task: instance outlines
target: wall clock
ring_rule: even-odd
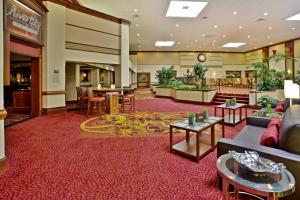
[[[200,62],[205,62],[206,60],[206,55],[203,53],[199,53],[197,57],[197,60]]]

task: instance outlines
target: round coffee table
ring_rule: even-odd
[[[217,166],[218,172],[222,179],[222,186],[223,200],[228,200],[229,192],[229,185],[232,185],[234,188],[234,194],[236,199],[239,199],[239,194],[241,193],[256,197],[259,199],[263,199],[259,197],[267,197],[268,200],[277,200],[281,197],[284,197],[292,194],[295,190],[295,180],[293,176],[289,171],[285,169],[275,178],[269,175],[264,175],[250,172],[243,167],[238,167],[234,163],[233,157],[229,154],[225,154],[218,158],[217,162]]]

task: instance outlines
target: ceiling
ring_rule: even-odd
[[[130,51],[226,51],[243,52],[270,45],[295,38],[300,37],[300,21],[289,21],[283,20],[289,17],[300,12],[300,0],[202,0],[208,2],[208,4],[197,18],[173,18],[165,17],[169,4],[170,0],[102,0],[98,1],[94,0],[78,0],[82,5],[114,16],[130,20],[131,21],[130,34]],[[173,47],[155,47],[154,45],[157,40],[173,40],[177,42]],[[226,42],[244,42],[248,44],[238,48],[221,48]],[[259,19],[265,19],[261,21],[256,21]],[[236,11],[236,16],[232,13]]]

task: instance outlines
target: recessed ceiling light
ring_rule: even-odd
[[[138,44],[138,48],[141,48],[143,46],[139,45]]]
[[[174,25],[178,28],[179,26],[179,24]]]
[[[239,42],[230,42],[226,44],[221,47],[230,48],[237,48],[241,46],[246,44],[247,43]]]
[[[215,41],[217,40],[213,40],[213,43],[217,42]]]
[[[226,38],[226,35],[224,34],[221,36],[224,38]]]
[[[203,34],[202,33],[202,37],[205,37],[207,35]]]
[[[191,46],[187,45],[185,46],[188,48]]]
[[[199,42],[197,41],[199,40],[194,40],[195,43]]]
[[[233,11],[233,15],[237,15],[237,11]]]
[[[174,34],[170,33],[170,37],[173,37],[173,35]]]
[[[211,46],[214,46],[216,44],[212,43]]]
[[[270,44],[271,45],[273,45],[272,41]]]
[[[287,20],[300,20],[300,13],[297,14],[292,16],[286,19]]]
[[[268,41],[270,38],[270,36],[267,36]]]
[[[138,38],[140,35],[140,33],[137,33]]]
[[[240,26],[237,28],[241,29],[244,27]]]
[[[218,50],[219,49],[222,47],[218,46]]]
[[[177,42],[177,45],[181,45],[181,43],[179,42]]]
[[[292,30],[296,30],[295,26],[294,28],[293,26]]]
[[[267,28],[270,30],[272,30],[272,27],[270,26]]]
[[[218,27],[218,25],[214,25],[214,28],[217,29]]]
[[[209,2],[183,1],[171,1],[166,15],[168,17],[197,17],[207,4]]]
[[[138,9],[134,9],[134,12],[138,12]]]
[[[251,37],[251,35],[248,35],[247,38],[250,39]]]
[[[262,15],[267,16],[268,14],[268,12],[264,12],[264,14]]]
[[[136,24],[136,27],[139,27],[139,24]]]
[[[158,47],[169,47],[173,46],[175,42],[173,41],[156,41],[155,46]]]

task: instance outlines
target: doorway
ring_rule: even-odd
[[[150,73],[137,73],[137,87],[150,87]]]
[[[7,127],[26,120],[39,115],[39,97],[40,99],[39,90],[39,58],[22,55],[14,53],[10,53],[10,69],[9,67],[10,75],[9,79],[11,84],[4,86],[4,105],[8,113],[7,117],[5,120],[5,127]]]

